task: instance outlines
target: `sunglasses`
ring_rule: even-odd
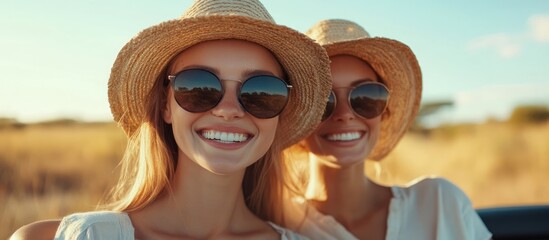
[[[389,89],[384,85],[377,82],[366,82],[356,86],[350,87],[341,87],[344,88],[350,88],[347,101],[353,112],[362,117],[367,119],[371,119],[380,116],[385,110],[387,106],[389,95]],[[333,113],[337,103],[334,91],[332,91],[329,96],[325,112],[322,117],[322,121],[327,120]],[[333,89],[339,89],[338,87]]]
[[[212,109],[217,106],[225,94],[225,90],[219,78],[212,72],[202,69],[186,69],[174,75],[169,75],[168,78],[172,84],[175,99],[179,106],[185,110],[194,113],[205,112]],[[237,93],[239,102],[245,111],[257,118],[264,119],[272,118],[278,116],[283,110],[288,102],[289,92],[292,86],[287,84],[284,80],[273,76],[265,75],[259,75],[247,79],[240,84]]]

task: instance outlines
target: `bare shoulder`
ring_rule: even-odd
[[[50,220],[46,220],[34,222],[27,225],[23,226],[14,232],[10,239],[11,240],[37,239],[54,239],[56,231],[61,221],[62,220],[56,219],[52,219]]]

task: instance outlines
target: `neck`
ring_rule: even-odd
[[[246,206],[241,187],[245,170],[225,175],[220,175],[212,173],[192,161],[180,157],[175,176],[170,190],[164,193],[147,208],[142,210],[147,212],[151,219],[150,223],[157,223],[151,228],[156,231],[178,236],[184,236],[202,239],[222,235],[228,232],[235,232],[242,223],[249,222],[257,219]]]
[[[309,184],[307,188],[306,196],[310,201],[320,212],[335,217],[338,221],[344,225],[350,224],[358,220],[368,213],[369,208],[367,207],[373,200],[371,190],[373,183],[367,180],[364,173],[364,161],[360,161],[355,165],[338,168],[331,167],[324,164],[316,156],[310,157],[310,169]]]

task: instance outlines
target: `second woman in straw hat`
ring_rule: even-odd
[[[419,65],[412,51],[403,43],[385,38],[370,38],[367,32],[354,22],[335,19],[318,22],[306,33],[325,48],[331,60],[332,91],[322,122],[315,132],[287,153],[297,161],[307,159],[308,167],[306,177],[300,176],[303,181],[299,208],[305,211],[287,211],[294,214],[292,223],[298,231],[314,239],[489,239],[491,235],[475,211],[466,195],[456,186],[446,180],[438,178],[429,178],[418,180],[405,187],[380,185],[364,176],[365,159],[381,160],[392,150],[414,120],[419,107],[422,88],[422,78]],[[306,154],[297,154],[304,150]]]
[[[283,171],[281,161],[281,150],[295,143],[312,132],[320,120],[331,85],[328,68],[329,60],[324,49],[304,35],[284,26],[276,25],[261,3],[256,0],[229,1],[225,0],[198,0],[186,11],[182,18],[165,22],[145,29],[124,46],[113,65],[108,87],[109,102],[113,116],[130,138],[122,164],[121,178],[113,193],[113,200],[108,202],[105,211],[78,213],[64,217],[62,221],[37,222],[22,228],[13,236],[30,239],[43,238],[70,239],[296,239],[300,236],[276,224],[281,222]]]

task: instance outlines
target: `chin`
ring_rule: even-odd
[[[335,157],[340,165],[350,166],[353,165],[365,162],[369,155],[372,151],[372,147],[368,144],[358,144],[350,148],[342,149],[333,149],[332,153]]]
[[[355,157],[349,156],[349,154],[342,154],[342,156],[338,156],[338,154],[333,154],[335,155],[325,155],[321,156],[317,155],[318,159],[319,159],[321,164],[332,168],[341,169],[351,167],[358,164],[365,162],[365,158]]]

